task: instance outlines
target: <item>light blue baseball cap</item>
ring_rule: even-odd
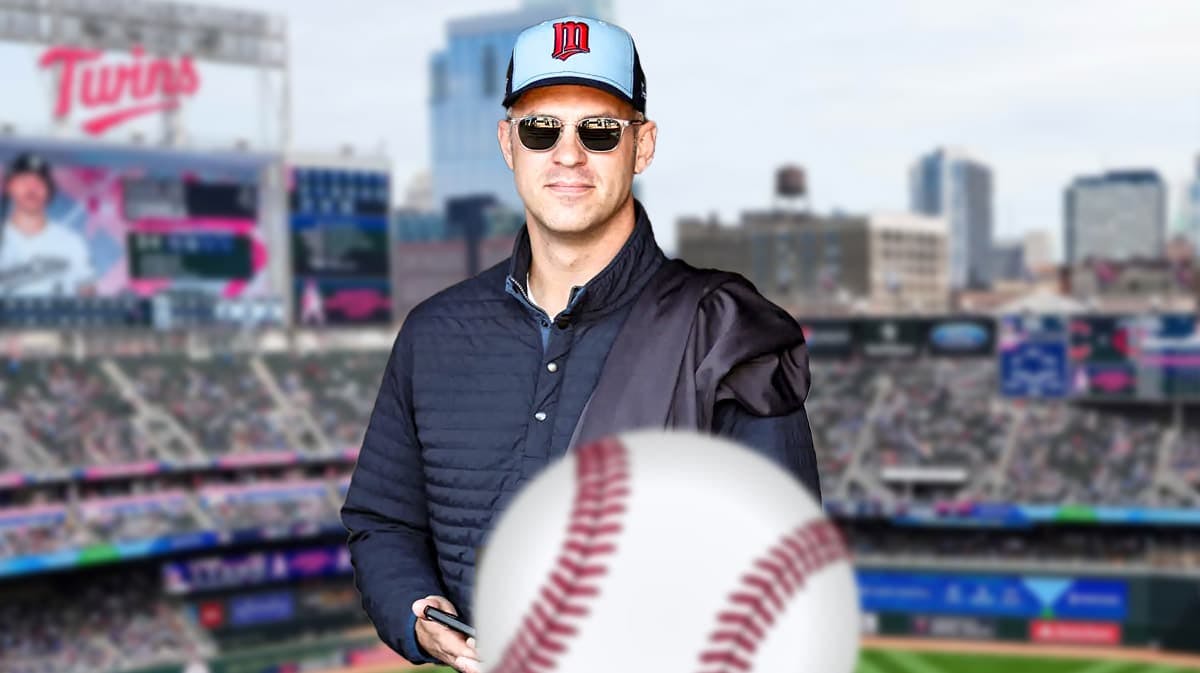
[[[502,105],[508,108],[525,92],[539,87],[563,84],[574,84],[588,86],[605,91],[632,104],[637,111],[645,113],[646,93],[645,78],[632,36],[620,27],[591,17],[568,16],[546,21],[526,29],[518,35],[510,60],[506,77],[506,90]]]

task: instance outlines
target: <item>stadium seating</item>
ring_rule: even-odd
[[[1116,404],[1099,408],[1064,402],[1040,402],[1023,408],[998,394],[998,366],[993,358],[925,358],[894,360],[813,358],[813,385],[806,401],[826,498],[874,500],[888,495],[916,502],[974,496],[976,483],[988,483],[987,497],[1026,503],[1192,506],[1200,492],[1153,493],[1159,449],[1170,448],[1170,474],[1194,485],[1200,484],[1200,424],[1190,424],[1173,440],[1170,418]],[[258,355],[218,355],[202,358],[181,354],[82,359],[50,357],[5,360],[7,374],[0,379],[0,473],[62,474],[69,470],[142,462],[250,458],[262,452],[317,454],[352,461],[371,413],[390,351],[377,347],[373,350],[274,351]],[[212,509],[188,487],[188,506],[175,510],[157,501],[113,508],[90,506],[69,513],[69,529],[99,540],[114,535],[150,535],[202,525],[285,520],[301,509],[309,521],[335,518],[327,501],[340,495],[282,504],[259,499],[248,504],[236,499]],[[892,467],[962,467],[970,476],[968,482],[889,491],[895,484],[882,479],[844,479],[850,466],[876,478]],[[14,549],[53,549],[57,543],[32,525],[4,533],[3,543]],[[317,448],[297,446],[297,426],[306,426],[319,441]],[[193,521],[196,512],[213,517],[217,524]]]
[[[251,368],[249,358],[242,356],[216,356],[211,359],[194,359],[176,355],[121,361],[120,366],[131,378],[142,398],[161,407],[179,421],[205,453],[216,456],[257,451],[295,450],[273,414],[277,407],[265,384]]]
[[[11,591],[0,605],[0,673],[93,673],[130,670],[186,660],[196,655],[210,656],[216,649],[207,637],[185,619],[180,609],[159,596],[155,574],[151,572],[133,572],[69,578],[59,583],[43,582],[24,591]]]
[[[52,553],[73,546],[81,545],[87,541],[86,535],[73,525],[67,508],[62,503],[0,510],[0,558]]]
[[[306,478],[294,472],[258,478],[248,474],[238,475],[240,482],[225,484],[228,474],[194,478],[195,488],[171,487],[123,495],[85,495],[76,501],[57,500],[19,506],[0,507],[0,558],[11,558],[82,549],[95,544],[136,542],[202,531],[233,533],[252,531],[270,538],[308,534],[340,525],[338,511],[348,483],[350,466],[345,464],[329,467],[321,478]]]
[[[294,355],[271,355],[263,358],[284,394],[295,407],[308,409],[326,437],[336,448],[359,447],[377,394],[389,353],[385,351],[351,351]]]
[[[901,564],[906,560],[943,561],[948,558],[1019,565],[1034,562],[1070,564],[1094,564],[1107,567],[1148,567],[1178,569],[1194,568],[1200,557],[1200,533],[1179,527],[1148,527],[1142,526],[1108,527],[1099,535],[1094,527],[1053,525],[1026,529],[972,529],[928,527],[895,527],[882,520],[841,521],[840,527],[855,556],[866,559],[882,559]]]
[[[66,358],[34,359],[11,359],[6,362],[5,385],[0,407],[19,418],[30,438],[49,452],[52,463],[43,467],[50,469],[91,465],[109,465],[153,460],[159,457],[153,446],[133,425],[134,409],[100,368],[98,360],[74,360]]]
[[[861,360],[814,360],[810,365],[813,382],[806,405],[819,465],[823,493],[832,493],[836,491],[842,474],[850,460],[872,400],[873,370]]]
[[[992,359],[930,359],[916,366],[910,361],[888,363],[878,370],[890,379],[891,387],[877,412],[874,427],[874,443],[866,464],[877,467],[892,466],[963,467],[973,470],[987,470],[1000,456],[1011,420],[1007,406],[997,399],[998,384],[996,366]]]
[[[1192,486],[1200,486],[1200,427],[1196,426],[1194,422],[1189,422],[1177,438],[1172,449],[1171,467],[1173,474]]]
[[[233,532],[250,529],[266,531],[269,536],[283,536],[302,533],[307,530],[314,531],[322,526],[338,523],[338,504],[333,496],[335,492],[333,484],[317,480],[301,481],[286,480],[278,482],[207,486],[198,491],[198,499],[205,512],[210,515],[219,530]]]
[[[202,525],[194,515],[188,493],[181,489],[151,495],[91,499],[81,502],[80,509],[80,523],[94,541],[125,542],[151,539],[201,529]]]
[[[1155,460],[1168,425],[1160,418],[1115,406],[1084,408],[1061,402],[1045,402],[1031,407],[1017,431],[1016,443],[1004,481],[1003,496],[1006,500],[1031,503],[1128,505],[1143,503],[1154,475]]]

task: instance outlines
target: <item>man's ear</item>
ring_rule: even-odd
[[[497,125],[497,139],[504,159],[508,167],[512,170],[513,166],[511,135],[512,124],[506,119],[500,119]]]
[[[637,134],[634,173],[640,175],[652,162],[655,150],[657,131],[657,124],[653,121],[646,121],[645,123],[637,127]]]

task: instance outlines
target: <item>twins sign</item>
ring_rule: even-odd
[[[129,59],[121,61],[105,61],[103,51],[69,46],[55,46],[44,52],[39,60],[39,67],[57,74],[57,86],[54,116],[61,120],[70,118],[77,110],[84,116],[80,126],[89,135],[98,136],[123,123],[147,115],[178,109],[183,99],[194,96],[200,85],[199,74],[190,56],[168,57],[148,57],[140,46],[132,49]]]

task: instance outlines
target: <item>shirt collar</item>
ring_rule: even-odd
[[[596,317],[616,309],[635,298],[651,276],[665,260],[665,256],[655,240],[652,225],[641,202],[634,198],[635,227],[622,247],[606,267],[583,285],[572,288],[568,306],[559,316],[566,317]],[[515,241],[506,284],[526,290],[525,282],[531,266],[531,247],[526,223],[520,230]]]

